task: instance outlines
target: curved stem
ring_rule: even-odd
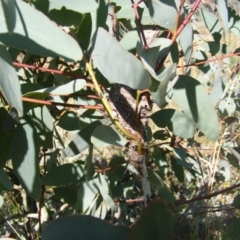
[[[139,134],[135,135],[134,135],[128,131],[122,126],[118,120],[119,119],[114,118],[112,109],[107,99],[103,93],[98,83],[94,73],[92,69],[91,60],[89,62],[85,59],[84,59],[86,66],[95,88],[95,90],[100,98],[109,116],[120,131],[129,138],[136,141],[140,141],[140,139],[141,139]]]

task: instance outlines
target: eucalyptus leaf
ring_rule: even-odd
[[[117,40],[110,35],[107,31],[102,28],[98,28],[96,36],[93,50],[92,54],[92,58],[95,66],[96,66],[106,79],[113,83],[117,83],[126,85],[134,89],[142,89],[147,88],[151,85],[151,80],[149,75],[142,65],[140,61],[130,53],[125,50],[117,41]]]
[[[51,115],[49,112],[49,111],[46,106],[40,106],[42,107],[37,107],[31,110],[30,110],[29,114],[31,117],[33,121],[39,137],[39,145],[45,148],[49,148],[49,149],[53,147],[53,120]]]
[[[196,125],[204,134],[208,139],[213,140],[217,140],[219,136],[219,124],[217,115],[209,96],[206,92],[203,86],[196,80],[189,76],[180,75],[178,80],[173,88],[173,98],[184,112],[188,118],[192,120]]]
[[[168,240],[173,239],[174,227],[175,221],[174,216],[173,209],[172,205],[162,200],[156,200],[152,202],[151,202],[147,208],[143,211],[139,219],[134,227],[129,239],[143,240],[154,239]]]
[[[13,186],[12,182],[10,181],[8,176],[6,172],[2,169],[0,169],[0,182],[7,190],[11,190]]]
[[[41,195],[40,177],[38,165],[39,163],[38,154],[39,156],[39,148],[38,135],[36,130],[32,121],[29,117],[24,117],[26,118],[20,120],[15,131],[12,141],[11,146],[11,153],[12,159],[13,169],[21,184],[26,191],[31,197],[35,199],[39,199]]]
[[[12,65],[12,61],[10,57],[8,52],[4,46],[0,46],[0,87],[4,96],[10,105],[17,109],[19,116],[23,116],[23,108],[21,96],[20,86],[19,82],[18,77],[14,68]],[[0,16],[1,18],[1,14],[0,12]],[[1,25],[0,23],[0,27],[1,29]]]
[[[98,2],[94,0],[82,1],[84,0],[73,0],[69,1],[61,0],[52,0],[50,1],[49,2],[49,11],[53,9],[62,9],[62,7],[66,7],[64,8],[68,9],[81,13],[85,13],[92,12],[96,10],[98,6]]]
[[[53,87],[41,89],[34,92],[41,93],[46,93],[54,95],[68,95],[79,91],[84,87],[86,86],[86,81],[83,79],[78,79],[69,82],[65,84]]]
[[[68,185],[66,184],[76,183],[80,182],[84,177],[84,173],[82,165],[79,163],[67,163],[69,164],[64,164],[57,167],[51,169],[47,174],[42,177],[41,182],[42,185],[53,186]]]
[[[102,125],[103,126],[98,126],[93,132],[92,136],[91,137],[91,141],[96,147],[101,148],[108,147],[106,146],[112,145],[116,146],[121,147],[125,146],[128,141],[127,139],[123,137],[120,133],[110,126]]]
[[[220,17],[222,21],[223,27],[224,25],[225,34],[229,33],[228,32],[228,13],[227,4],[226,0],[218,0],[218,12]]]
[[[160,26],[170,30],[173,31],[177,22],[180,0],[147,0],[146,3],[149,10],[150,15],[155,23]],[[180,18],[178,24],[180,25],[183,20],[183,11],[182,9],[180,16]]]
[[[95,218],[91,216],[79,216],[75,216],[58,218],[57,220],[51,222],[44,230],[42,236],[42,240],[54,240],[52,239],[64,240],[68,239],[75,240],[85,239],[92,240],[97,240],[95,239],[102,240],[127,240],[128,234],[129,236],[130,229],[126,227],[118,225],[114,226],[110,224],[105,221]]]
[[[16,9],[15,0],[2,0],[2,6],[4,13],[5,18],[7,27],[8,29],[9,34],[12,34],[16,24]]]
[[[32,7],[28,4],[23,1],[15,1],[16,16],[16,22],[15,27],[13,33],[9,36],[9,31],[5,23],[5,16],[2,8],[0,8],[0,42],[6,46],[10,46],[28,51],[43,56],[49,56],[54,57],[61,56],[69,61],[77,61],[82,59],[83,54],[81,49],[76,41],[69,35],[61,29],[43,14]]]
[[[172,109],[163,109],[161,110],[156,112],[150,116],[153,121],[158,127],[163,128],[168,127],[174,134],[179,136],[183,138],[192,138],[195,132],[195,127],[192,121],[183,113],[179,111]]]
[[[95,121],[89,124],[78,133],[73,140],[72,140],[62,154],[69,157],[74,156],[80,153],[86,149],[88,148],[91,143],[90,141],[92,133],[97,126],[102,125],[102,122],[100,121]]]

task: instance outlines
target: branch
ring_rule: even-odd
[[[141,22],[138,11],[138,4],[142,3],[141,2],[141,1],[137,3],[136,2],[135,4],[133,0],[131,0],[133,8],[135,13],[135,17],[140,30],[140,31],[144,45],[144,49],[148,49],[148,47],[145,36]]]
[[[219,57],[215,57],[211,59],[204,61],[203,61],[196,63],[192,64],[182,65],[177,66],[177,68],[181,68],[186,67],[195,66],[202,65],[209,62],[213,62],[215,61],[222,60],[222,59],[236,56],[240,55],[240,52],[236,53],[227,54],[223,56]]]
[[[184,204],[187,204],[201,200],[208,199],[209,199],[223,193],[225,193],[229,191],[240,187],[240,183],[238,184],[237,184],[233,186],[229,187],[219,191],[217,191],[207,195],[194,198],[187,200],[178,200],[174,202],[174,205],[177,206]]]
[[[76,78],[81,78],[85,79],[85,77],[83,76],[77,75],[72,73],[66,72],[60,70],[52,69],[41,67],[39,67],[31,65],[21,63],[13,62],[12,64],[15,66],[20,67],[32,69],[39,70],[43,72],[48,72],[57,74],[64,75]]]
[[[99,105],[92,106],[88,105],[84,105],[74,104],[63,103],[53,102],[45,100],[36,99],[24,97],[22,97],[22,100],[26,102],[38,103],[39,104],[51,106],[61,106],[73,108],[80,109],[78,108],[91,109],[103,109],[103,106]]]

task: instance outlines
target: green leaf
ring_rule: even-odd
[[[47,174],[42,177],[41,181],[42,185],[53,186],[68,185],[66,184],[76,183],[80,182],[84,177],[84,174],[82,165],[78,163],[67,163],[69,164],[64,164],[57,167],[51,169]]]
[[[98,188],[99,188],[101,194],[104,201],[108,207],[113,213],[116,212],[117,208],[117,207],[114,202],[112,198],[110,197],[109,192],[109,188],[108,184],[106,180],[102,174],[99,174],[98,177],[98,182],[96,178],[96,183],[98,184]]]
[[[189,76],[180,75],[178,80],[176,84],[174,85],[173,90],[173,98],[184,112],[197,126],[204,134],[208,139],[213,140],[217,140],[219,136],[219,125],[218,118],[216,114],[215,110],[209,96],[206,92],[203,85],[202,85],[196,80]]]
[[[16,9],[15,0],[2,0],[2,7],[3,9],[6,22],[6,24],[8,31],[9,34],[12,34],[14,30],[16,23]]]
[[[23,116],[23,110],[20,87],[18,77],[14,68],[12,65],[12,61],[8,53],[8,52],[4,46],[0,46],[0,76],[1,74],[0,81],[0,87],[4,96],[9,104],[13,106],[18,112],[19,116]],[[1,25],[0,23],[0,27],[1,29]]]
[[[229,33],[228,32],[228,11],[227,7],[226,0],[218,0],[218,12],[220,17],[222,21],[223,27],[224,25],[225,34]]]
[[[2,169],[0,169],[0,182],[7,190],[11,190],[13,186],[12,182],[9,180],[8,176],[4,170]]]
[[[113,83],[117,83],[126,85],[134,89],[142,89],[147,88],[151,85],[151,80],[149,75],[142,65],[140,61],[130,53],[123,49],[116,39],[111,36],[107,31],[102,28],[98,28],[95,41],[94,48],[92,53],[92,57],[95,66],[96,66],[106,79]]]
[[[222,34],[222,28],[221,24],[219,20],[214,13],[207,11],[203,10],[199,10],[200,14],[201,17],[203,22],[210,32],[211,34],[216,33]]]
[[[70,131],[79,130],[79,117],[76,112],[71,111],[67,111],[62,115],[61,116],[57,124],[57,125],[65,130]]]
[[[71,205],[71,207],[72,205],[73,207],[77,200],[77,194],[75,190],[71,188],[65,187],[58,187],[53,189],[56,196],[58,198],[64,203],[67,203]]]
[[[193,30],[191,24],[187,24],[184,28],[179,37],[180,38],[180,42],[185,58],[186,63],[189,64],[190,59],[192,51],[193,35]]]
[[[158,106],[158,107],[163,108],[166,104],[167,103],[166,99],[168,84],[170,80],[172,80],[176,72],[176,65],[174,64],[170,66],[165,68],[158,76],[158,78],[161,82],[159,83],[155,80],[150,88],[153,99]]]
[[[28,4],[22,1],[15,1],[17,11],[16,12],[16,23],[14,31],[10,36],[8,30],[5,23],[5,17],[2,8],[0,8],[0,40],[3,44],[21,49],[43,56],[47,56],[54,57],[61,56],[69,61],[78,61],[82,59],[83,54],[78,44],[74,39],[55,24],[42,13],[38,11],[32,7]]]
[[[220,69],[220,70],[217,74],[214,81],[213,82],[213,86],[210,93],[210,97],[214,106],[216,106],[217,102],[220,100],[225,88],[227,81],[229,77],[228,74],[223,76],[220,76],[220,73],[222,73],[222,69]]]
[[[173,158],[171,158],[171,163],[172,169],[175,174],[176,178],[182,183],[184,182],[185,177],[183,167],[181,166],[177,163],[177,159]]]
[[[94,0],[83,1],[75,0],[68,1],[62,0],[51,0],[49,3],[49,11],[53,9],[62,9],[62,7],[65,7],[67,9],[81,13],[85,13],[92,12],[96,10],[98,6],[98,1]]]
[[[49,111],[46,106],[40,106],[30,110],[29,114],[34,123],[34,125],[37,131],[39,137],[39,141],[40,145],[41,146],[45,148],[49,148],[49,149],[53,147],[53,122],[51,114],[50,115]]]
[[[69,82],[65,84],[53,87],[46,88],[35,91],[35,92],[40,93],[46,93],[54,95],[68,95],[79,91],[84,87],[86,86],[86,81],[83,79],[78,79]]]
[[[153,121],[158,127],[163,128],[168,127],[170,131],[172,131],[174,134],[179,136],[183,138],[192,138],[195,132],[195,127],[192,121],[183,113],[179,111],[172,109],[163,109],[161,110],[156,112],[149,117],[153,120]]]
[[[138,32],[135,30],[131,31],[130,31],[125,34],[119,43],[120,43],[122,47],[123,47],[128,51],[130,51],[136,49],[137,43],[138,42],[140,42],[140,40]]]
[[[78,200],[76,204],[77,209],[82,212],[85,213],[92,203],[99,193],[99,189],[95,179],[94,180],[87,182],[84,183],[78,188],[77,195]]]
[[[75,156],[83,151],[88,148],[91,143],[90,141],[92,133],[97,126],[102,125],[101,121],[96,121],[89,124],[78,133],[73,141],[71,141],[65,150],[64,149],[63,155],[69,157]]]
[[[45,100],[49,94],[47,93],[31,92],[28,93],[22,96],[29,98],[37,99],[41,100]],[[29,110],[34,108],[38,106],[41,106],[41,104],[34,102],[28,102],[24,101],[23,103],[24,109],[24,113],[27,114]]]
[[[156,62],[157,62],[158,55],[160,47],[160,45],[155,46],[147,49],[142,49],[142,47],[139,42],[137,48],[138,51],[138,54],[141,58],[141,60],[143,64],[148,71],[154,79],[160,80],[156,74],[155,70],[154,70]]]
[[[127,240],[130,230],[129,228],[122,226],[114,226],[104,221],[91,216],[72,216],[70,217],[62,217],[57,219],[53,221],[48,225],[44,229],[42,236],[42,240],[54,240],[52,239],[64,240],[68,239],[75,240],[85,239],[90,240],[97,240],[95,239],[102,240]]]
[[[150,43],[149,47],[153,47],[160,46],[160,50],[158,54],[158,61],[160,61],[168,54],[170,49],[171,49],[173,45],[171,40],[166,38],[158,37],[160,38],[156,38]],[[155,67],[155,62],[154,65]]]
[[[118,133],[115,129],[110,126],[104,125],[100,126],[98,126],[93,132],[92,136],[91,137],[91,141],[96,147],[101,148],[108,147],[106,146],[112,145],[116,146],[121,147],[125,146],[128,141],[128,140]]]
[[[162,200],[156,200],[152,202],[151,202],[147,208],[143,211],[139,219],[134,227],[132,232],[130,235],[129,240],[148,240],[152,239],[152,240],[156,239],[163,240],[168,240],[173,239],[175,219],[174,218],[173,208],[171,204],[169,204]]]
[[[162,179],[157,172],[149,168],[147,168],[148,177],[151,184],[152,185],[157,188],[158,192],[158,196],[163,199],[167,201],[168,202],[174,202],[175,200],[175,198],[173,196],[169,191],[165,185],[165,184]]]
[[[87,156],[85,161],[84,170],[86,181],[88,181],[92,180],[95,173],[95,171],[92,159],[93,159],[93,145],[90,145],[89,147],[89,151],[88,156]]]
[[[181,148],[174,148],[174,153],[176,161],[177,159],[177,164],[178,164],[183,167],[186,168],[192,168],[193,164],[186,162],[186,153],[185,149]]]
[[[33,123],[29,117],[24,117],[26,118],[20,120],[19,124],[18,124],[13,137],[11,145],[11,150],[13,169],[21,184],[26,191],[31,197],[35,199],[39,199],[41,195],[40,177],[39,172],[38,166],[39,162],[38,156],[39,154],[39,150],[38,135],[34,127]]]
[[[178,17],[178,13],[180,1],[178,0],[167,0],[169,1],[163,0],[147,0],[146,3],[149,10],[150,16],[151,16],[153,21],[158,25],[164,28],[169,29],[173,31],[175,27]],[[179,26],[180,25],[183,19],[183,12],[182,10],[181,15],[179,22]]]

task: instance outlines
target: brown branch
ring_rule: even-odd
[[[66,72],[59,70],[54,69],[50,69],[42,67],[33,66],[33,65],[26,64],[15,62],[13,62],[13,65],[19,67],[27,68],[32,69],[39,70],[43,72],[48,72],[57,74],[64,75],[76,78],[81,78],[85,79],[85,77],[83,76],[77,75],[72,73]]]
[[[135,3],[133,2],[135,1],[131,0],[133,9],[134,9],[135,15],[136,20],[139,27],[142,38],[144,45],[144,49],[148,49],[148,47],[145,36],[141,22],[138,11],[138,4],[142,2],[140,1],[139,3]]]
[[[195,66],[201,65],[205,64],[209,62],[213,62],[215,61],[222,60],[222,59],[236,56],[240,55],[240,52],[237,53],[227,54],[223,56],[219,57],[215,57],[211,59],[204,61],[192,64],[183,65],[177,66],[177,68],[181,68]]]
[[[240,183],[238,184],[237,184],[233,186],[229,187],[219,191],[214,192],[210,194],[203,196],[201,196],[187,200],[178,200],[174,202],[174,205],[177,206],[185,204],[187,204],[201,200],[209,199],[218,195],[221,194],[225,193],[229,191],[240,187]]]
[[[45,100],[36,99],[24,97],[22,97],[22,100],[26,102],[31,102],[40,104],[44,105],[53,106],[62,106],[66,107],[75,108],[80,109],[78,108],[91,109],[103,109],[103,106],[101,105],[89,106],[91,105],[85,105],[73,104],[63,103],[53,102]]]
[[[196,1],[193,6],[190,12],[184,20],[181,25],[178,29],[176,33],[175,32],[172,38],[172,43],[175,42],[175,41],[180,34],[184,28],[189,22],[191,18],[197,9],[199,5],[201,2],[201,0],[196,0]]]

